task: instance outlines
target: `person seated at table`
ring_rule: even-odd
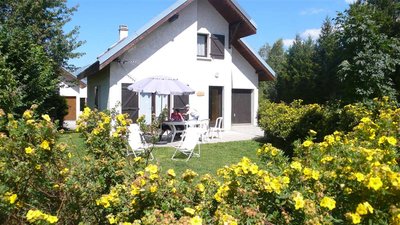
[[[180,109],[174,109],[170,116],[170,120],[168,121],[184,121],[183,117],[179,110]],[[165,124],[162,124],[162,130],[160,136],[159,135],[159,140],[161,140],[163,135],[165,131],[170,130],[170,126]],[[182,125],[175,125],[176,129],[179,130],[183,130],[184,128],[184,126]],[[177,134],[177,137],[180,137],[180,134]]]
[[[186,112],[185,115],[188,121],[189,120],[198,120],[199,118],[199,114],[197,110],[193,108],[192,109],[188,103],[185,108],[186,108]]]

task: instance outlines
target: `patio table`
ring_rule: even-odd
[[[175,137],[177,133],[181,133],[182,134],[184,133],[186,128],[189,127],[197,127],[200,125],[200,121],[194,120],[191,120],[187,121],[167,121],[163,122],[164,125],[168,125],[170,127],[171,133],[171,142],[173,142]],[[184,130],[177,130],[177,126],[184,126]]]

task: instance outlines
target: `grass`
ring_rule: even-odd
[[[171,157],[175,150],[173,147],[156,147],[153,152],[155,159],[150,163],[158,164],[161,168],[163,172],[170,168],[175,170],[177,174],[182,174],[186,169],[190,169],[201,175],[208,173],[214,175],[218,169],[231,164],[238,163],[243,157],[247,157],[257,164],[260,164],[260,160],[256,155],[256,151],[263,143],[253,140],[249,140],[247,141],[240,141],[219,143],[207,144],[201,144],[201,157],[193,157],[187,163],[183,155],[181,160],[172,160]],[[70,147],[74,156],[71,160],[77,160],[74,162],[79,162],[85,154],[85,146],[83,138],[77,133],[66,133],[61,136],[60,141],[67,143]]]

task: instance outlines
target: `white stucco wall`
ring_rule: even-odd
[[[233,47],[232,74],[232,89],[253,89],[252,98],[252,103],[251,118],[252,124],[257,125],[257,117],[256,119],[258,108],[258,76],[255,71],[255,70],[241,54]]]
[[[223,113],[225,129],[231,129],[232,93],[232,88],[253,89],[254,104],[252,118],[254,118],[258,102],[258,92],[257,88],[258,78],[253,69],[237,51],[229,48],[229,24],[215,9],[207,0],[197,0],[179,13],[179,18],[171,23],[167,22],[145,38],[124,54],[116,61],[110,64],[109,88],[107,99],[107,107],[111,108],[119,105],[121,101],[121,83],[133,83],[147,77],[161,75],[173,77],[187,84],[197,92],[203,92],[204,96],[190,95],[189,100],[190,104],[199,111],[201,118],[208,118],[209,110],[209,86],[218,86],[223,87]],[[220,34],[225,36],[225,59],[198,59],[197,54],[197,33]],[[140,96],[139,101],[139,115],[145,114],[149,117],[150,111],[144,108],[149,97]],[[95,84],[91,84],[88,88],[89,93]],[[99,79],[91,79],[99,84]]]

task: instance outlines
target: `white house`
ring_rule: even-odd
[[[179,0],[141,29],[129,36],[127,26],[120,26],[120,40],[98,57],[96,61],[78,75],[80,79],[87,77],[88,93],[87,103],[89,107],[95,107],[101,110],[114,108],[125,113],[129,113],[132,119],[136,119],[140,115],[146,115],[148,121],[152,112],[158,115],[161,107],[176,108],[181,108],[188,103],[199,112],[201,118],[209,118],[212,124],[220,115],[224,118],[224,129],[230,129],[232,124],[240,124],[244,123],[257,125],[258,95],[258,81],[275,79],[274,71],[246,44],[240,39],[256,33],[256,27],[253,21],[234,0]],[[149,94],[136,94],[127,90],[128,85],[147,77],[159,75],[173,77],[187,84],[197,92],[193,95],[187,96],[156,96]]]
[[[68,108],[68,114],[64,118],[64,127],[70,129],[75,129],[77,119],[86,103],[87,93],[87,89],[86,85],[83,81],[76,79],[78,78],[68,71],[62,68],[62,73],[59,92],[61,96],[64,96],[67,102]]]

